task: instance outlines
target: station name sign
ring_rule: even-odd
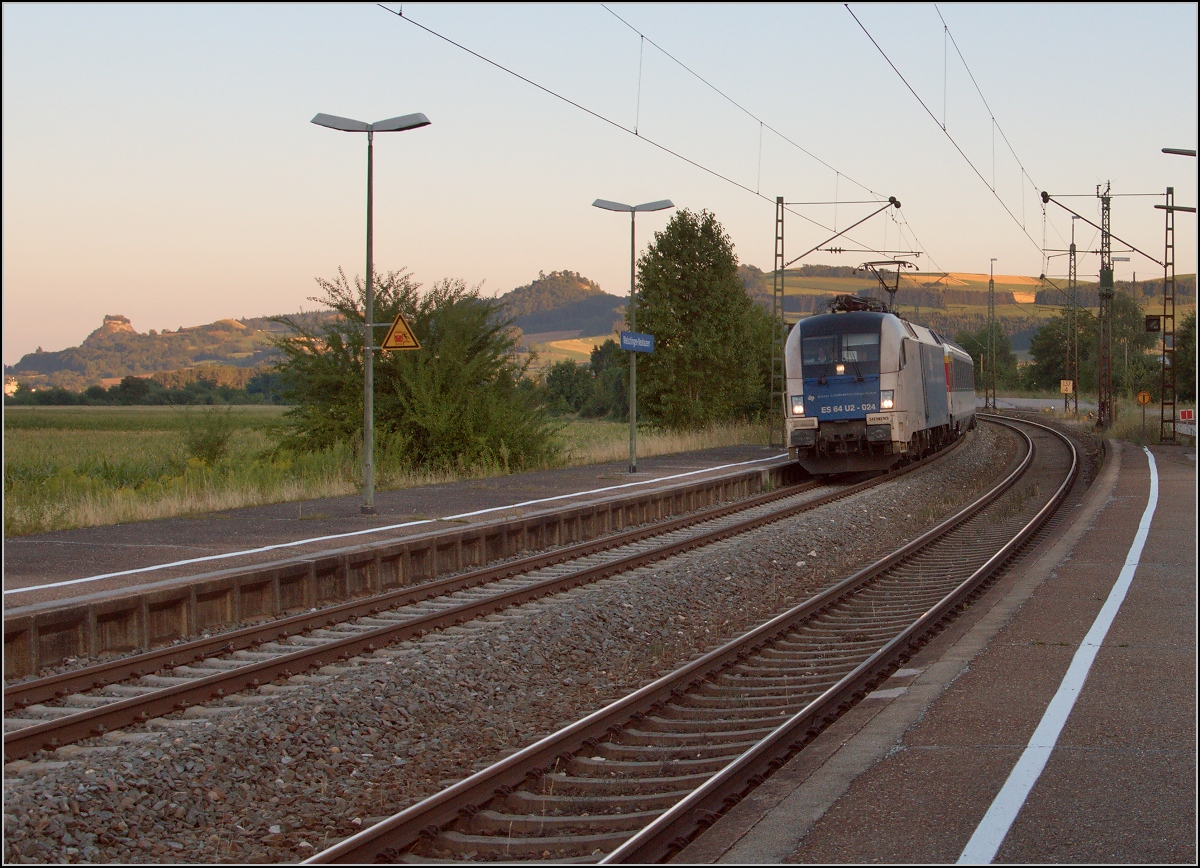
[[[654,336],[650,334],[621,331],[620,334],[620,346],[622,350],[635,352],[654,353]]]

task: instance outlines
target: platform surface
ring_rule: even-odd
[[[554,469],[375,493],[376,516],[361,515],[362,496],[356,495],[244,508],[199,515],[7,538],[4,542],[4,586],[6,604],[12,606],[68,594],[116,589],[211,570],[236,567],[435,529],[437,520],[463,522],[520,516],[536,510],[697,481],[716,475],[771,466],[786,459],[779,449],[759,446],[734,446],[639,459],[636,475],[628,472],[628,461]],[[114,573],[123,574],[63,588],[18,593],[20,589]],[[457,517],[489,510],[472,518]],[[552,502],[528,503],[555,497]]]
[[[1064,528],[995,585],[983,598],[894,675],[681,853],[678,862],[775,863],[956,862],[1026,747],[1080,645],[1117,580],[1148,502],[1150,464],[1141,447],[1108,441],[1109,457],[1098,479]],[[1160,496],[1134,578],[1046,764],[998,849],[994,862],[1196,863],[1196,629],[1196,452],[1192,447],[1155,447]]]

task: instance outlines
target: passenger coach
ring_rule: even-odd
[[[833,313],[805,318],[790,331],[785,348],[786,380],[786,436],[790,455],[812,474],[885,469],[903,460],[920,457],[948,443],[975,425],[974,367],[969,353],[934,332],[883,310],[880,303],[848,297],[839,297]]]

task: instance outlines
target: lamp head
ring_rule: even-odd
[[[422,113],[416,113],[384,120],[371,124],[357,120],[319,113],[310,121],[315,124],[342,131],[355,132],[366,132],[403,131],[429,125],[431,121]]]

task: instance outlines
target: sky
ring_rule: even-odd
[[[728,232],[741,263],[773,268],[776,195],[794,204],[785,219],[786,258],[796,257],[896,197],[903,206],[872,217],[835,244],[882,250],[916,250],[921,271],[986,272],[993,257],[997,274],[1065,276],[1066,258],[1043,250],[1066,248],[1073,222],[1065,210],[1039,201],[1042,189],[1098,224],[1097,185],[1112,182],[1112,233],[1158,260],[1164,255],[1162,192],[1173,185],[1178,205],[1196,205],[1196,159],[1161,154],[1162,147],[1197,148],[1197,5],[1191,4],[844,4],[403,4],[403,18],[377,5],[3,4],[3,361],[79,344],[109,314],[125,314],[139,332],[315,308],[316,278],[363,274],[365,264],[366,136],[320,128],[309,121],[318,112],[371,121],[423,111],[430,127],[375,136],[375,270],[407,270],[424,286],[452,277],[497,296],[553,270],[575,270],[616,295],[629,293],[629,220],[590,206],[597,197],[632,204],[668,198],[681,208],[712,211]],[[1196,272],[1196,215],[1178,214],[1176,266],[1180,274]],[[1117,279],[1162,277],[1162,266],[1115,243]],[[811,254],[800,262],[855,266],[881,255],[867,251]],[[639,251],[671,218],[668,210],[638,217]],[[534,82],[540,89],[422,29],[419,24]],[[1079,248],[1098,249],[1098,232],[1078,222]],[[1080,257],[1080,279],[1096,279],[1098,256]]]

